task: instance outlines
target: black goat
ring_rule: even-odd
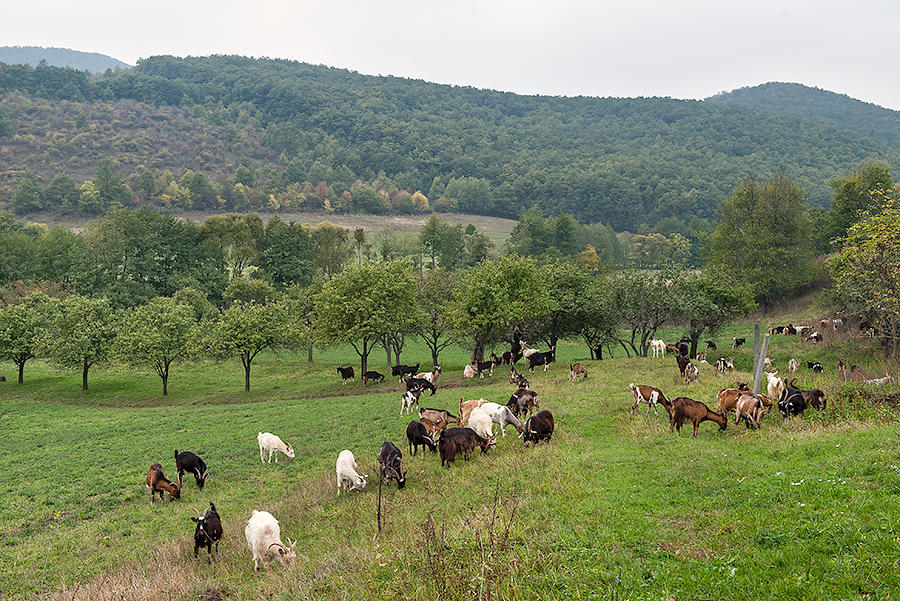
[[[211,561],[212,546],[215,545],[217,554],[218,550],[218,543],[222,536],[223,532],[221,520],[213,503],[210,502],[209,507],[202,516],[198,511],[198,516],[190,519],[196,523],[194,538],[195,545],[194,554],[194,558],[198,557],[199,548],[206,547],[208,552],[208,560]]]
[[[410,366],[399,364],[392,367],[392,376],[396,376],[400,378],[401,382],[404,376],[413,376],[419,372],[420,364],[419,362],[414,366]]]
[[[419,446],[423,446],[423,451],[426,446],[433,452],[436,452],[436,445],[422,422],[418,421],[411,421],[408,425],[406,433],[409,444],[410,454],[416,455]]]
[[[376,383],[384,381],[384,375],[376,371],[367,371],[363,373],[363,377],[364,389],[370,380]]]
[[[382,446],[377,456],[380,470],[381,479],[394,480],[398,483],[398,489],[404,488],[406,481],[406,473],[402,468],[402,452],[391,441],[385,441]]]
[[[544,366],[545,373],[549,367],[549,363],[554,362],[555,360],[555,347],[551,347],[548,352],[536,352],[527,357],[529,364],[529,371],[533,372],[535,366],[540,365]]]
[[[536,444],[544,439],[549,444],[553,433],[555,424],[553,416],[551,412],[547,410],[543,410],[531,417],[526,421],[523,432],[523,442],[526,444],[530,442]]]
[[[807,367],[816,373],[822,373],[824,369],[821,363],[811,361],[807,361]]]
[[[706,349],[707,351],[712,350],[717,350],[717,347],[714,341],[705,341],[706,345]]]
[[[407,391],[412,391],[416,390],[421,391],[428,389],[433,396],[436,391],[434,384],[427,380],[422,378],[410,378],[406,380],[406,387]]]
[[[738,349],[746,342],[746,338],[735,338],[737,337],[733,338],[733,349]]]
[[[337,366],[336,371],[341,375],[344,385],[350,380],[355,378],[355,374],[353,366],[342,367],[344,366]]]
[[[175,450],[174,454],[177,473],[177,483],[180,488],[182,485],[182,476],[186,471],[194,475],[198,488],[202,491],[209,471],[204,461],[195,453],[188,451],[181,451]]]

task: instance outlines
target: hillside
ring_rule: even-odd
[[[73,69],[95,73],[101,73],[109,69],[126,69],[132,66],[114,58],[100,53],[78,51],[64,48],[49,48],[34,46],[5,46],[0,48],[0,62],[10,64],[25,64],[37,66],[44,60],[46,65],[60,67],[68,67]]]
[[[668,219],[711,219],[719,202],[747,175],[787,174],[805,188],[813,204],[826,204],[831,194],[827,181],[867,158],[894,163],[900,155],[900,146],[832,125],[733,104],[653,98],[627,99],[526,96],[391,77],[365,76],[349,71],[288,61],[224,56],[184,59],[164,56],[141,60],[135,68],[95,80],[71,70],[0,65],[1,106],[12,120],[12,133],[0,140],[7,199],[22,171],[36,171],[45,186],[57,172],[85,179],[99,160],[113,158],[134,189],[140,177],[162,183],[154,193],[148,182],[144,201],[162,203],[162,189],[185,169],[199,171],[216,184],[222,207],[258,207],[293,194],[293,207],[365,212],[414,211],[406,193],[422,190],[435,208],[514,218],[530,208],[552,215],[567,211],[583,222],[601,221],[621,231]],[[371,183],[358,195],[358,180]],[[240,198],[233,198],[236,183],[241,183]]]
[[[826,123],[849,130],[878,141],[896,147],[900,144],[900,112],[884,108],[877,105],[854,99],[849,96],[795,83],[770,82],[759,86],[741,88],[730,92],[721,93],[706,99],[706,102],[747,106],[767,111]]]

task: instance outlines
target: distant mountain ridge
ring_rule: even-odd
[[[36,66],[44,59],[47,65],[59,67],[70,67],[74,69],[94,73],[102,73],[109,69],[127,69],[133,66],[114,58],[100,53],[78,51],[64,48],[29,46],[6,46],[0,48],[0,62],[8,64],[25,64]]]
[[[900,112],[855,99],[846,95],[796,83],[771,82],[751,87],[745,87],[728,92],[723,92],[706,99],[705,102],[741,105],[780,114],[793,116],[826,123],[850,130],[884,143],[894,146],[900,145]]]

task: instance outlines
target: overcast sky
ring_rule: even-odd
[[[191,0],[143,2],[100,0],[1,0],[0,45],[55,46],[103,53],[132,64],[139,58],[160,54],[186,55],[231,54],[285,58],[350,69],[369,74],[387,74],[483,88],[554,95],[707,97],[717,92],[772,81],[800,82],[900,110],[900,80],[897,69],[900,52],[900,2],[893,0],[549,0],[350,1],[346,0]]]

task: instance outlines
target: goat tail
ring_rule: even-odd
[[[630,383],[630,388],[633,392],[634,391],[636,387],[634,383]]]
[[[174,457],[176,460],[177,462],[178,455],[179,453],[177,449],[175,449],[174,453]]]

